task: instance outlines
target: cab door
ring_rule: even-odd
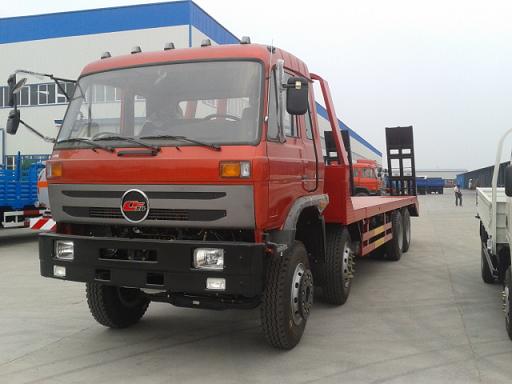
[[[303,163],[303,187],[306,192],[315,192],[319,182],[318,178],[319,166],[317,163],[323,159],[323,155],[321,151],[315,154],[315,148],[313,138],[313,120],[311,114],[311,106],[305,114],[306,115],[298,116],[298,121],[301,127],[302,144],[304,148],[302,157]]]
[[[270,225],[274,225],[279,226],[284,220],[293,202],[299,197],[304,195],[305,164],[303,160],[304,152],[304,144],[300,135],[300,123],[296,116],[291,116],[285,110],[284,126],[285,142],[280,142],[278,138],[277,87],[275,72],[273,70],[270,80],[270,88],[269,107],[267,125],[267,152],[269,172],[269,217]],[[285,82],[290,75],[285,73]]]

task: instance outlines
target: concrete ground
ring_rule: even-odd
[[[0,240],[0,383],[312,383],[512,383],[512,343],[506,335],[498,285],[485,285],[480,278],[480,254],[474,194],[465,192],[465,208],[454,208],[452,194],[420,197],[422,217],[413,219],[413,240],[410,251],[398,262],[359,260],[351,296],[346,305],[338,308],[316,303],[301,343],[290,352],[276,351],[267,346],[259,330],[259,311],[209,311],[176,308],[169,305],[152,303],[143,321],[132,328],[120,331],[106,329],[96,323],[89,314],[82,284],[41,278],[38,271],[37,244],[33,239]]]

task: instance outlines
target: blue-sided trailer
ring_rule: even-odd
[[[444,186],[444,180],[439,177],[416,177],[416,183],[417,193],[421,195],[436,193],[439,194],[443,194]]]
[[[34,162],[29,164],[25,163],[26,158],[18,153],[15,160],[15,165],[14,169],[7,169],[0,167],[0,227],[6,228],[17,227],[23,227],[27,218],[39,215],[40,211],[39,207],[37,191],[38,175],[45,165],[40,161]]]

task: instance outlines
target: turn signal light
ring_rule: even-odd
[[[235,162],[229,161],[231,162],[220,162],[220,176],[228,178],[247,178],[251,176],[251,167],[249,161],[239,161]]]
[[[47,179],[51,178],[60,177],[62,176],[62,163],[58,162],[48,162],[46,166],[46,173]]]

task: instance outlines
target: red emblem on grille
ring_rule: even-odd
[[[145,202],[130,200],[132,201],[126,201],[124,202],[122,207],[123,211],[128,212],[135,212],[146,211],[147,207]]]

